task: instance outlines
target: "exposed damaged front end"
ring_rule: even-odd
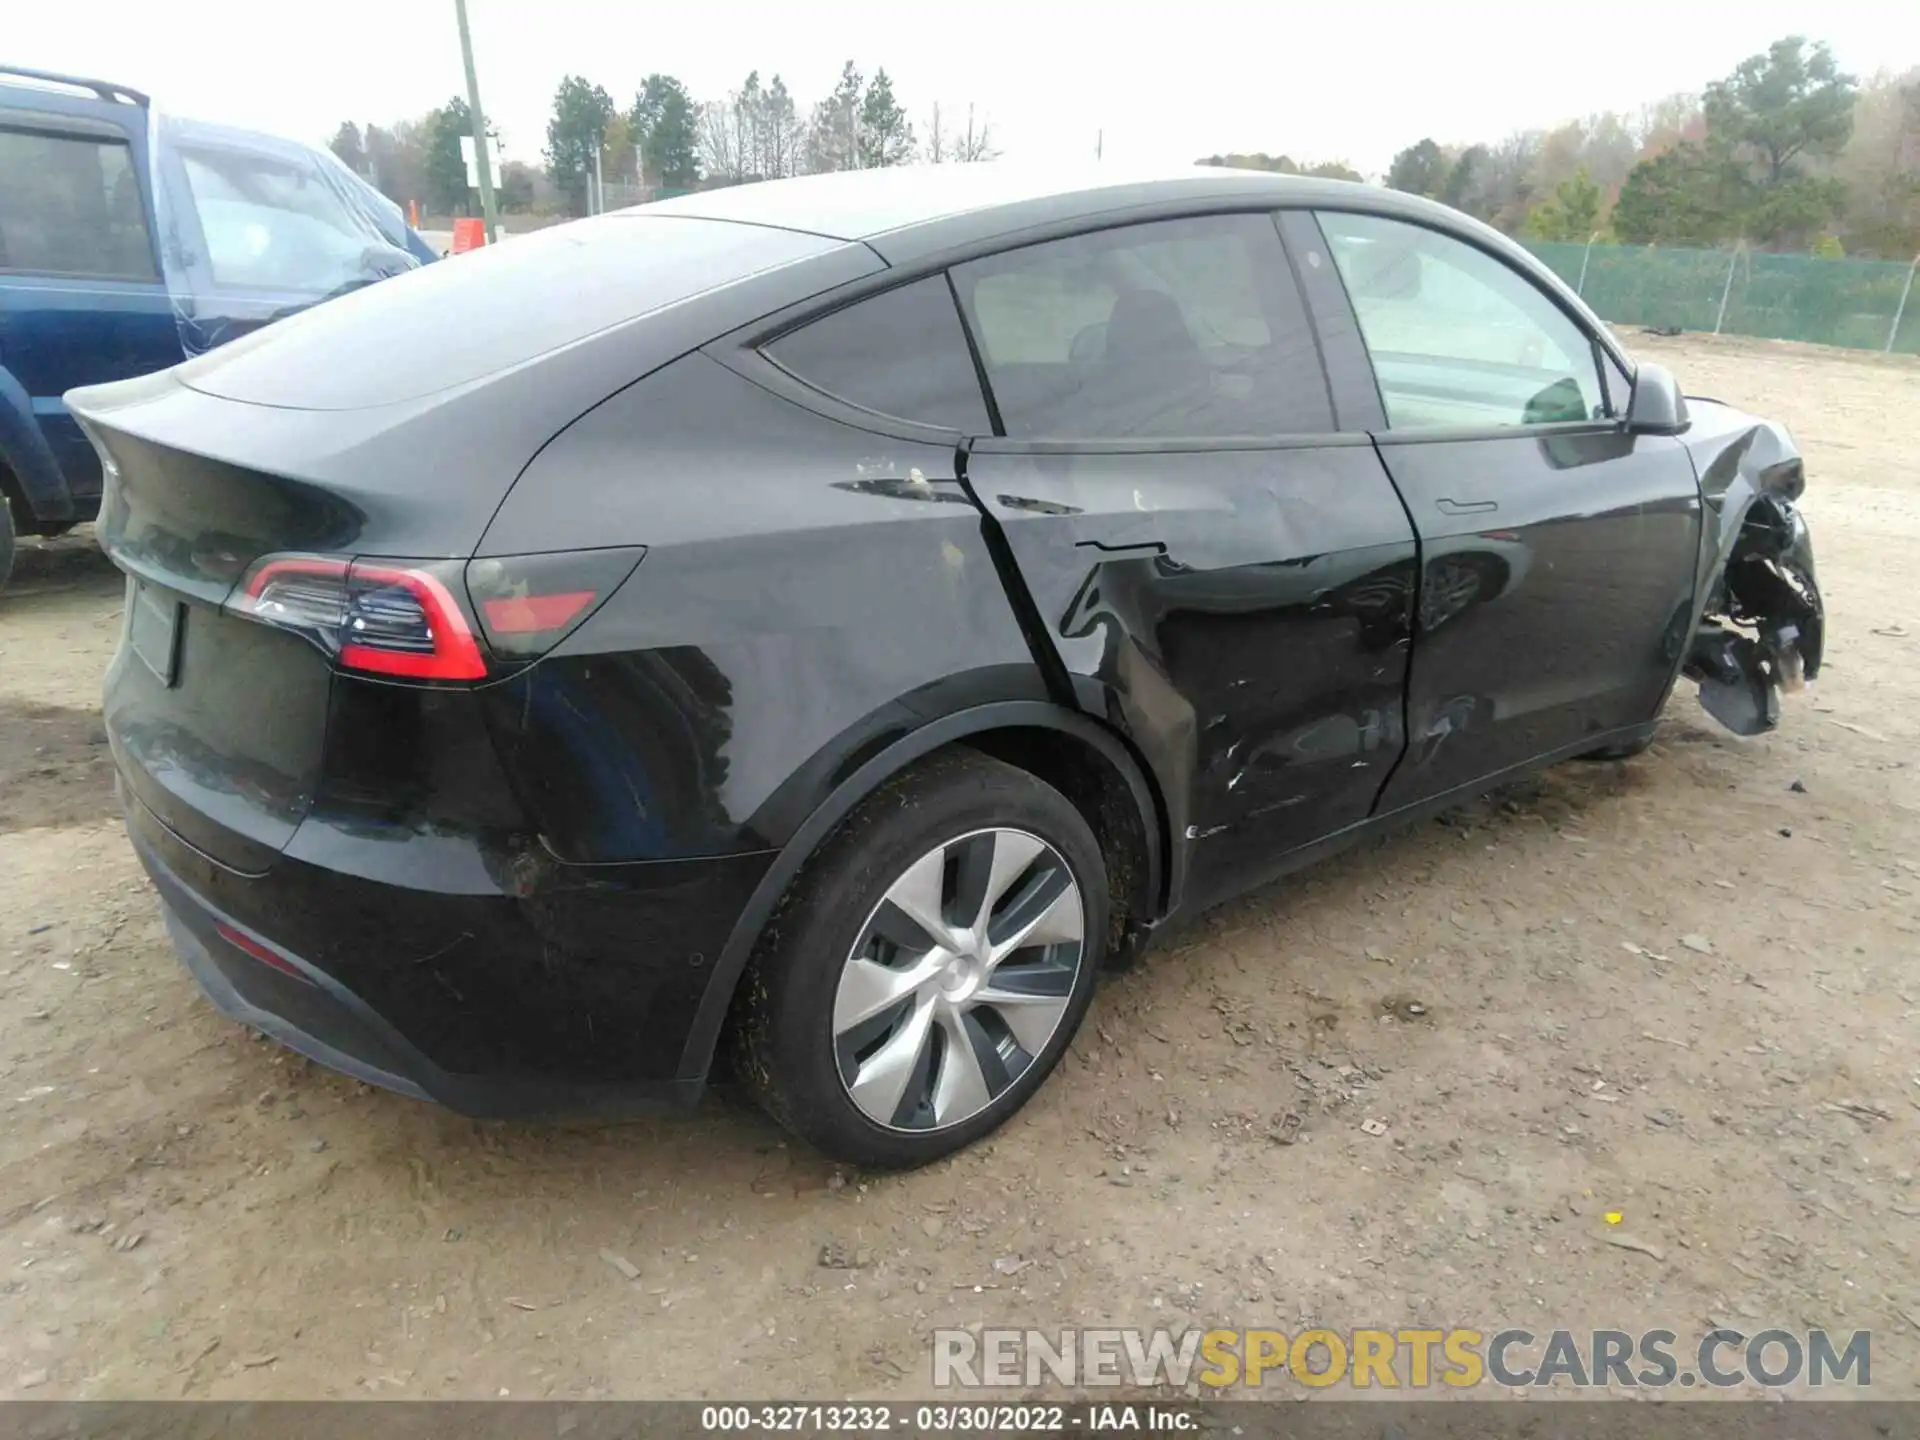
[[[1808,528],[1797,504],[1805,485],[1804,464],[1784,429],[1711,402],[1693,401],[1690,407],[1697,428],[1686,437],[1700,474],[1707,525],[1703,552],[1704,578],[1700,618],[1682,673],[1698,682],[1701,704],[1716,720],[1738,735],[1758,735],[1778,725],[1783,694],[1800,690],[1820,670],[1824,641],[1824,615]]]

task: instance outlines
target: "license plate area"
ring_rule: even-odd
[[[130,579],[127,603],[129,646],[135,656],[169,688],[177,685],[184,605],[145,582]]]

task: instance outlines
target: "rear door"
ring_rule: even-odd
[[[0,104],[0,327],[0,363],[20,386],[75,498],[88,501],[100,493],[98,459],[60,398],[69,388],[135,376],[178,363],[182,351],[150,237],[142,139],[132,127],[104,118],[12,107]],[[126,111],[144,124],[144,112],[123,105],[87,106],[91,110]]]
[[[1372,361],[1385,414],[1378,448],[1419,532],[1422,564],[1408,703],[1409,752],[1380,799],[1383,814],[1652,719],[1670,684],[1687,636],[1700,532],[1700,498],[1692,464],[1680,439],[1626,434],[1627,375],[1598,339],[1529,275],[1460,237],[1385,216],[1328,212],[1317,217],[1333,270],[1345,283],[1329,333],[1356,325]]]
[[[1401,749],[1415,543],[1405,512],[1365,433],[1341,433],[1299,287],[1271,215],[1225,214],[1142,223],[1016,249],[958,267],[952,277],[995,403],[995,432],[970,444],[969,486],[1000,525],[1058,662],[1082,703],[1132,735],[1156,773],[1173,821],[1175,893],[1200,906],[1263,878],[1284,852],[1364,819]]]

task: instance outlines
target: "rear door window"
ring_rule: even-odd
[[[156,274],[140,185],[129,146],[125,141],[0,127],[0,270],[106,279],[153,280]]]
[[[1196,217],[1117,228],[1023,248],[958,267],[953,274],[1009,437],[1138,438],[1258,436],[1328,432],[1335,428],[1327,386],[1300,294],[1271,216],[1262,214]]]
[[[993,431],[965,335],[945,275],[937,275],[886,291],[827,315],[768,344],[764,354],[807,385],[865,409],[919,423],[983,436]]]

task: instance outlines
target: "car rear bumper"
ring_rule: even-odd
[[[326,1066],[353,1078],[476,1117],[501,1118],[541,1115],[623,1115],[694,1104],[704,1090],[704,1070],[690,1074],[684,1050],[693,1007],[668,1004],[636,974],[630,1007],[600,981],[601,1004],[594,1014],[578,1014],[580,998],[568,968],[609,968],[595,957],[567,957],[548,942],[545,953],[472,957],[491,971],[471,987],[487,997],[462,1026],[460,997],[442,995],[438,1011],[426,1016],[391,997],[420,992],[389,986],[382,1005],[367,995],[382,975],[419,966],[399,924],[382,953],[368,953],[373,929],[349,912],[358,904],[376,917],[406,902],[379,883],[282,860],[269,876],[245,877],[213,865],[167,829],[121,786],[129,836],[159,894],[174,947],[202,989],[222,1012]],[[458,1032],[457,1048],[479,1060],[472,1070],[451,1068],[412,1035],[445,1044],[451,1029]],[[589,1031],[614,1027],[624,1043],[593,1050],[567,1040],[574,1023]],[[471,897],[472,913],[454,919],[469,931],[502,928],[482,897]],[[503,963],[515,961],[525,980],[518,999],[501,996]],[[569,994],[562,1017],[541,1013],[540,995]],[[315,913],[335,916],[325,935],[314,930]],[[348,951],[358,958],[351,971],[334,960]],[[435,897],[443,924],[449,897]]]
[[[436,1099],[430,1083],[447,1092],[449,1078],[410,1049],[398,1050],[367,1021],[355,999],[310,985],[312,996],[299,1010],[269,1008],[245,993],[246,978],[230,972],[244,969],[248,956],[233,964],[238,952],[216,960],[214,950],[230,951],[232,947],[214,932],[193,923],[208,914],[180,890],[149,855],[142,854],[163,897],[163,914],[174,948],[206,995],[223,1014],[256,1030],[324,1066],[355,1079],[417,1099]]]

